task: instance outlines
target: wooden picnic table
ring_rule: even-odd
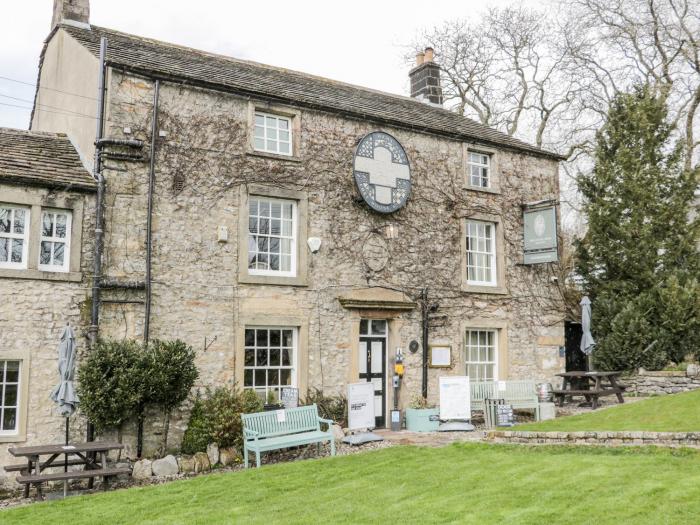
[[[563,404],[566,398],[570,399],[575,396],[581,396],[591,403],[593,409],[597,409],[599,397],[610,395],[615,395],[619,403],[624,403],[623,393],[627,387],[617,382],[617,380],[622,373],[617,371],[572,371],[558,374],[556,375],[563,378],[562,389],[553,391],[560,407]]]
[[[17,481],[24,485],[24,498],[28,497],[30,485],[35,484],[38,499],[43,499],[42,484],[47,481],[53,481],[90,478],[90,487],[95,477],[103,477],[103,490],[107,489],[109,478],[120,474],[130,473],[130,468],[108,468],[107,453],[112,450],[120,450],[124,448],[123,444],[111,442],[88,442],[63,445],[49,445],[9,448],[9,453],[14,456],[27,458],[27,464],[5,465],[4,470],[8,472],[18,471],[22,474],[17,477]],[[56,473],[46,473],[45,469],[70,466],[83,465],[85,469]],[[41,456],[50,456],[41,462]],[[56,461],[62,454],[65,459]]]

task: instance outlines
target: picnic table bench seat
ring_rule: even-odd
[[[39,483],[47,481],[58,481],[87,478],[91,478],[97,475],[106,478],[123,474],[127,474],[131,472],[130,467],[115,467],[113,468],[63,472],[47,474],[21,475],[16,478],[17,482],[24,484]],[[57,464],[56,467],[61,466]]]
[[[242,414],[244,441],[244,460],[245,468],[249,467],[249,452],[254,452],[256,456],[256,466],[260,467],[261,454],[268,451],[316,443],[320,447],[321,443],[330,442],[331,455],[335,456],[335,443],[333,434],[331,430],[332,420],[321,418],[318,414],[317,404],[312,405],[275,411],[262,412],[249,414]],[[327,431],[321,430],[321,423],[327,425]]]

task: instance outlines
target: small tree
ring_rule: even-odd
[[[195,352],[190,346],[180,340],[168,341],[152,340],[144,354],[145,365],[142,370],[148,371],[148,379],[143,383],[147,390],[144,394],[144,405],[154,404],[163,408],[164,412],[163,452],[167,451],[167,444],[171,414],[173,409],[181,405],[186,399],[199,375],[195,362]]]
[[[109,340],[97,342],[90,352],[81,360],[77,375],[78,383],[78,391],[81,401],[80,408],[98,432],[111,428],[120,428],[123,422],[132,416],[142,396],[139,369],[141,345],[133,341],[114,341]]]

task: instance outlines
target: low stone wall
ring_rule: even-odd
[[[638,374],[633,375],[622,378],[622,382],[627,386],[627,393],[643,396],[654,395],[662,395],[690,391],[700,388],[700,375],[697,374],[698,370],[695,366],[689,366],[688,371],[647,371],[643,369],[639,370]]]
[[[658,432],[624,431],[613,432],[609,431],[561,432],[510,431],[491,430],[486,433],[486,440],[498,443],[577,445],[630,446],[651,445],[670,447],[687,447],[700,448],[700,432]]]

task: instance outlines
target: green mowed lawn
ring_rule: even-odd
[[[671,432],[689,432],[700,431],[700,390],[646,399],[580,415],[564,417],[537,423],[518,425],[516,430],[559,431],[640,431]]]
[[[256,470],[209,475],[160,485],[83,496],[0,511],[0,524],[112,524],[155,523],[161,524],[276,523],[511,523],[516,524],[695,523],[700,515],[700,454],[690,450],[564,447],[528,447],[480,444],[455,444],[441,449],[400,446],[356,455],[272,465]]]

